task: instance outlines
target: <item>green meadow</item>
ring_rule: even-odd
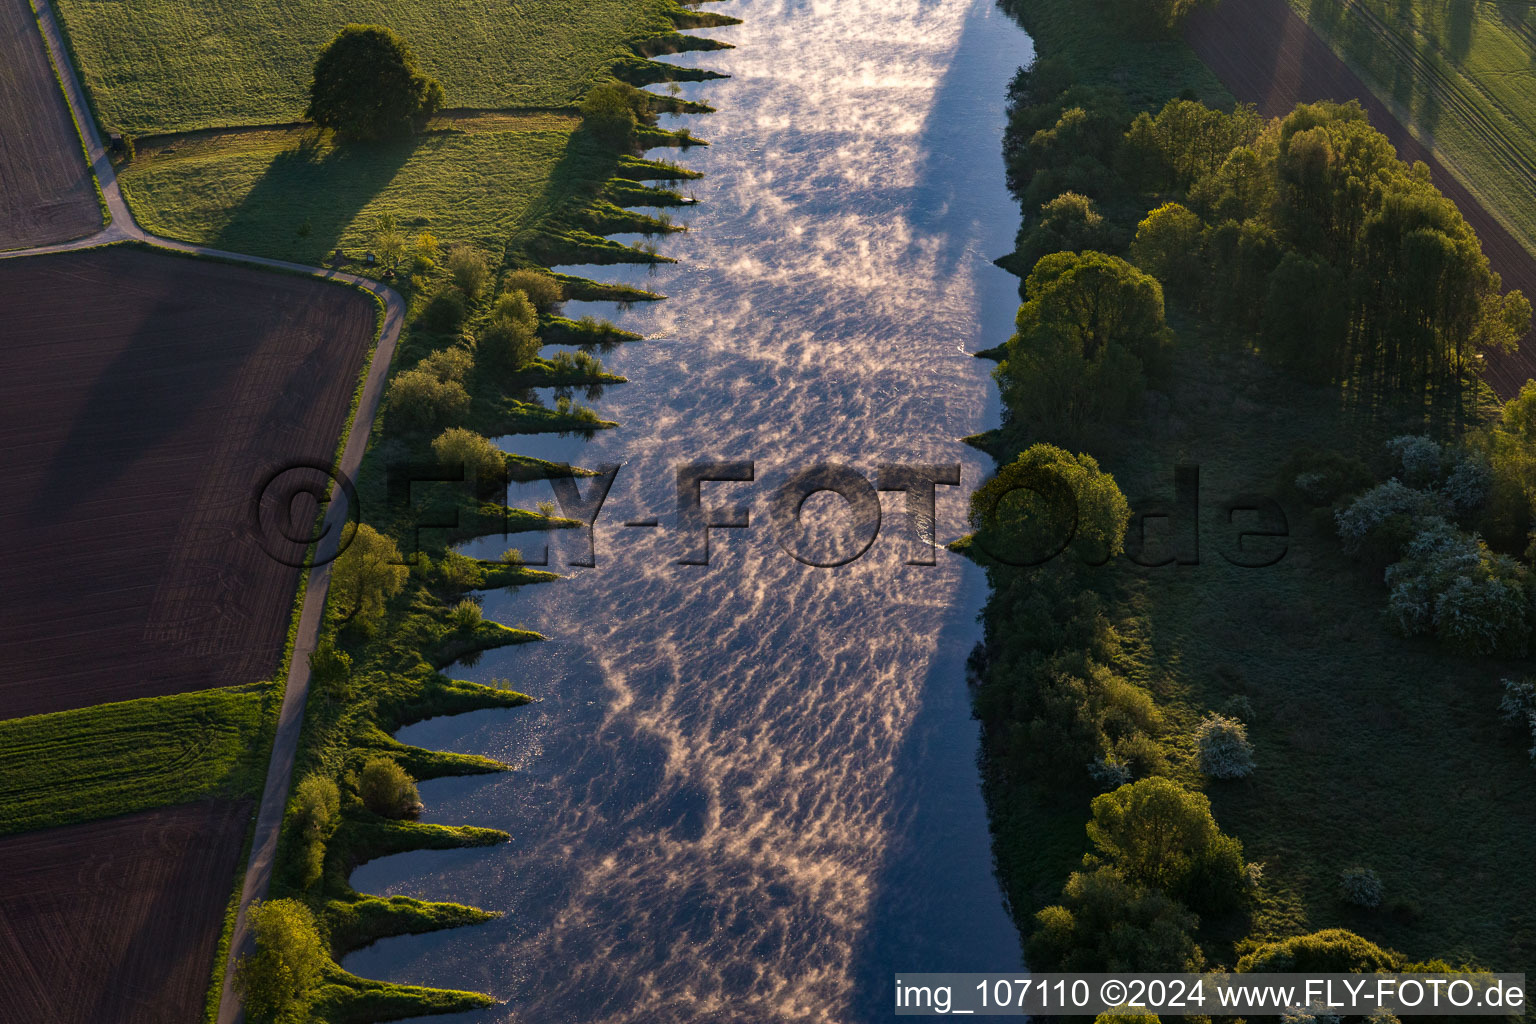
[[[142,226],[156,234],[228,250],[309,263],[322,263],[338,246],[352,251],[369,246],[373,226],[381,215],[392,215],[407,233],[429,232],[441,240],[469,242],[498,255],[541,196],[567,148],[576,119],[549,115],[527,119],[527,128],[512,118],[501,130],[438,130],[395,143],[344,146],[302,129],[223,134],[175,140],[160,148],[146,147],[119,180]]]
[[[214,796],[255,797],[264,778],[271,723],[264,711],[267,685],[252,685],[136,700],[0,722],[0,835],[111,816]]]
[[[257,4],[220,0],[190,4],[158,0],[59,0],[72,48],[99,118],[107,127],[137,136],[227,126],[293,123],[303,116],[313,62],[320,49],[347,23],[380,24],[400,32],[412,47],[424,71],[440,80],[451,108],[567,107],[604,75],[612,62],[633,54],[631,42],[673,30],[671,0],[585,0],[576,16],[566,0],[522,0],[514,5],[488,0],[455,0],[451,3],[315,0]]]

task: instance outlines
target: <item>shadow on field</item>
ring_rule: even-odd
[[[305,134],[299,144],[275,157],[210,244],[216,248],[240,252],[267,251],[274,239],[283,239],[310,261],[326,260],[358,213],[391,183],[416,149],[417,139],[380,143],[331,143],[316,130]]]

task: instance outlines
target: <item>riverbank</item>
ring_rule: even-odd
[[[1511,848],[1533,849],[1536,829],[1498,814],[1497,802],[1513,791],[1536,796],[1531,773],[1498,722],[1499,677],[1521,671],[1512,661],[1453,654],[1427,640],[1397,637],[1381,613],[1380,566],[1362,565],[1342,553],[1330,510],[1297,499],[1296,461],[1319,453],[1380,467],[1386,439],[1401,434],[1457,434],[1408,384],[1373,391],[1370,403],[1336,383],[1308,383],[1274,365],[1277,345],[1234,320],[1208,273],[1194,286],[1148,256],[1147,213],[1165,201],[1197,203],[1175,179],[1137,192],[1138,210],[1110,178],[1140,170],[1114,143],[1089,155],[1109,165],[1100,179],[1074,169],[1103,214],[1067,219],[1081,204],[1041,217],[1039,206],[1060,191],[1030,191],[1022,242],[1039,248],[1102,248],[1158,270],[1174,339],[1142,402],[1090,433],[1017,406],[1008,428],[980,439],[1004,466],[1038,441],[1058,441],[1092,453],[1139,510],[1172,504],[1177,465],[1199,466],[1200,505],[1179,515],[1200,518],[1199,555],[1154,568],[1119,559],[1082,573],[1074,599],[1090,605],[1091,645],[1081,649],[1080,623],[1045,628],[1027,575],[995,566],[977,709],[984,722],[984,769],[999,869],[1021,931],[1035,936],[1035,969],[1054,968],[1040,957],[1077,956],[1074,967],[1167,970],[1196,961],[1227,966],[1286,936],[1340,926],[1402,952],[1396,963],[1439,958],[1518,970],[1531,960],[1532,921],[1500,913],[1503,884],[1492,879]],[[1216,823],[1238,840],[1251,868],[1241,906],[1210,909],[1162,934],[1188,933],[1184,944],[1101,945],[1090,931],[1096,891],[1083,855],[1106,856],[1082,828],[1096,793],[1153,775],[1208,799]],[[1147,44],[1105,32],[1096,6],[1074,0],[1024,0],[1011,6],[1034,37],[1053,84],[1022,80],[1014,94],[1022,109],[1039,102],[1047,113],[1010,137],[1022,169],[1054,168],[1036,128],[1060,128],[1050,98],[1062,89],[1090,115],[1128,128],[1133,114],[1185,94],[1231,109],[1231,98],[1179,37]],[[1261,569],[1234,566],[1216,507],[1229,494],[1274,495],[1291,526],[1281,560]],[[1253,749],[1252,774],[1225,781],[1202,770],[1200,732],[1213,712],[1238,721]],[[1095,763],[1090,749],[1047,785],[1026,749],[1077,743],[1062,731],[1062,717],[1092,721],[1095,707],[1113,757]],[[1339,878],[1362,865],[1377,873],[1386,891],[1374,908],[1352,903]],[[1164,912],[1122,896],[1109,920],[1134,931]],[[1474,423],[1498,416],[1491,393],[1473,388]],[[1181,132],[1147,123],[1163,144],[1177,151]]]

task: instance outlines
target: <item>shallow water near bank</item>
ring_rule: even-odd
[[[999,155],[1005,85],[1030,54],[1028,39],[988,0],[814,3],[726,2],[713,7],[747,21],[707,32],[738,48],[669,58],[734,76],[681,89],[719,112],[677,119],[713,145],[663,153],[707,175],[686,185],[702,202],[687,211],[690,231],[654,240],[680,263],[657,268],[574,267],[572,273],[665,291],[665,303],[570,304],[647,336],[603,354],[607,368],[630,379],[591,404],[621,427],[584,438],[505,437],[509,450],[588,465],[622,464],[596,530],[596,563],[554,583],[484,594],[486,616],[548,634],[549,642],[495,651],[448,674],[480,681],[505,679],[540,703],[424,722],[400,733],[407,743],[490,755],[515,765],[515,773],[425,783],[426,820],[505,828],[512,842],[492,849],[404,854],[364,865],[352,879],[364,891],[459,901],[506,913],[486,926],[384,941],[346,958],[345,967],[367,977],[492,992],[505,1006],[442,1020],[492,1022],[886,1021],[894,971],[1016,970],[1022,956],[992,871],[964,672],[986,586],[980,571],[943,550],[925,567],[899,492],[883,494],[880,533],[863,557],[835,569],[802,564],[782,548],[769,521],[769,495],[790,473],[818,462],[846,463],[872,482],[882,462],[960,464],[963,486],[938,488],[937,534],[941,543],[964,532],[964,499],[991,467],[958,439],[998,422],[991,365],[970,356],[1010,334],[1018,283],[989,261],[1010,249],[1018,221]],[[710,459],[753,460],[755,480],[704,484],[704,505],[746,504],[751,526],[710,531],[710,565],[678,565],[676,465]],[[806,502],[805,519],[821,552],[851,529],[842,500],[823,495]],[[517,536],[475,542],[476,555],[544,542]],[[550,541],[554,561],[585,552],[573,530]],[[530,508],[540,485],[527,485],[515,502]]]

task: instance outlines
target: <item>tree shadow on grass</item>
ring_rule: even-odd
[[[338,143],[316,129],[305,133],[296,145],[276,155],[211,243],[217,248],[313,263],[326,261],[358,214],[392,182],[417,149],[417,138],[379,143]]]

